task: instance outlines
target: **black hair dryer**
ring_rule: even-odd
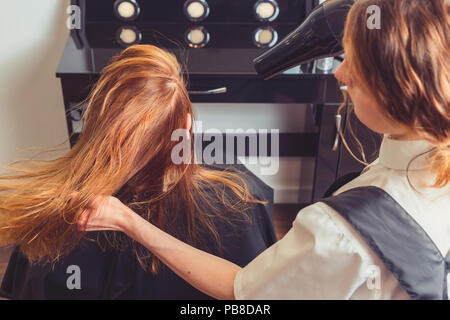
[[[321,58],[339,55],[344,51],[341,44],[346,19],[349,11],[355,0],[328,0],[315,8],[300,26],[279,42],[276,46],[254,59],[254,64],[256,72],[267,80],[293,67]]]

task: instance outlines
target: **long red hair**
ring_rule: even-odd
[[[194,114],[181,68],[174,55],[152,45],[135,45],[126,49],[112,59],[111,63],[102,71],[100,78],[88,97],[87,106],[83,115],[84,125],[78,141],[67,154],[54,160],[30,164],[9,166],[16,173],[0,176],[0,245],[17,244],[29,259],[44,262],[53,262],[69,252],[79,243],[83,235],[76,227],[76,210],[87,203],[93,195],[114,195],[155,225],[179,237],[193,245],[220,249],[220,238],[215,225],[217,218],[225,221],[248,220],[247,209],[256,203],[264,203],[251,196],[244,180],[234,172],[209,170],[192,162],[175,165],[171,159],[171,151],[178,141],[171,141],[172,131],[185,127],[187,114]],[[151,267],[152,272],[157,270],[158,261],[147,251],[120,233],[103,232],[99,241],[115,248],[130,245],[143,266]],[[80,197],[75,201],[68,202],[73,191],[79,192]],[[189,133],[192,146],[194,141],[191,129]],[[137,187],[144,188],[146,192],[136,192]],[[212,244],[205,239],[213,239]]]

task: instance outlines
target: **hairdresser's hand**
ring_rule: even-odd
[[[85,207],[79,209],[77,213],[78,218],[77,223],[80,230],[87,231],[100,231],[104,230],[123,231],[129,217],[132,212],[133,211],[126,206],[118,199],[112,196],[94,196]]]

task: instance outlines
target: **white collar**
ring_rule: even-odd
[[[434,145],[424,140],[412,140],[408,141],[404,140],[394,140],[385,135],[380,148],[379,160],[381,165],[385,167],[397,170],[402,170],[406,171],[407,169],[411,171],[428,169],[430,165],[430,161],[429,157],[431,152],[435,147]],[[424,153],[427,154],[420,155]]]

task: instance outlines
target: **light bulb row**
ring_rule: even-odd
[[[201,48],[207,45],[211,38],[210,34],[204,26],[192,26],[185,34],[185,39],[189,47],[194,48]],[[254,44],[258,47],[263,48],[269,48],[276,44],[278,40],[278,32],[268,25],[264,27],[260,27],[255,30],[253,37]],[[136,26],[122,26],[117,30],[116,37],[118,43],[125,47],[135,44],[140,43],[142,39],[142,34]]]
[[[209,15],[211,10],[207,0],[187,0],[184,4],[184,13],[187,19],[193,22],[197,22],[205,20]],[[273,21],[278,17],[280,10],[276,0],[259,0],[255,2],[254,9],[254,15],[257,20],[264,22],[269,22]],[[136,20],[140,13],[140,6],[136,0],[117,0],[114,4],[114,12],[117,18],[124,21],[131,21]]]

